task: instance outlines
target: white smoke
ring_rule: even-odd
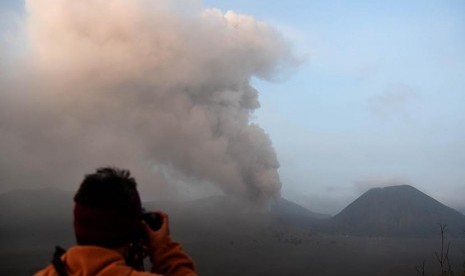
[[[209,182],[227,193],[259,203],[279,196],[281,184],[277,170],[279,165],[269,137],[258,125],[250,123],[251,113],[259,107],[258,92],[249,84],[252,77],[271,79],[284,70],[293,68],[298,62],[288,44],[278,32],[270,26],[251,17],[229,11],[225,13],[215,9],[204,9],[197,1],[99,0],[74,1],[62,0],[30,0],[26,2],[28,50],[23,62],[2,70],[9,71],[19,68],[11,78],[0,77],[0,182],[5,187],[15,185],[22,187],[30,184],[76,186],[83,174],[103,165],[115,165],[131,169],[141,185],[153,186],[161,195],[172,189],[166,178],[166,171],[160,174],[160,168],[168,167],[172,178],[189,176],[193,183]]]

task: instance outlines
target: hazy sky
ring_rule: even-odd
[[[206,0],[205,4],[226,10],[230,9],[253,15],[276,26],[293,42],[297,50],[308,54],[308,61],[285,81],[276,83],[255,82],[260,94],[261,108],[256,113],[256,121],[270,134],[281,165],[280,172],[283,184],[283,195],[317,209],[316,202],[326,202],[339,199],[345,203],[372,186],[407,183],[452,206],[464,205],[465,183],[465,1],[240,1],[224,1]]]
[[[457,1],[245,1],[226,1],[204,0],[204,6],[220,9],[222,13],[232,10],[240,14],[247,14],[280,30],[294,48],[297,55],[306,57],[306,62],[277,76],[275,81],[253,79],[252,84],[259,92],[260,107],[253,115],[253,120],[268,133],[275,148],[279,162],[283,196],[300,203],[314,211],[332,213],[336,212],[369,188],[399,184],[410,184],[452,207],[463,207],[465,186],[465,1]],[[2,1],[0,23],[2,51],[14,52],[23,46],[21,37],[13,35],[24,12],[21,1]]]

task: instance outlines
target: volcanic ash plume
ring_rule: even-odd
[[[25,63],[11,67],[31,68],[8,78],[0,78],[2,89],[0,101],[0,182],[25,186],[29,181],[50,185],[74,185],[69,176],[80,176],[98,166],[110,164],[131,168],[139,182],[150,183],[160,191],[170,185],[154,168],[170,167],[170,179],[186,175],[194,182],[208,182],[220,188],[223,192],[258,202],[266,201],[279,195],[281,185],[277,171],[279,165],[269,138],[258,125],[250,123],[250,115],[259,105],[257,92],[250,84],[251,77],[270,79],[283,70],[292,68],[297,62],[288,45],[275,29],[248,16],[211,9],[204,9],[195,1],[96,0],[92,1],[44,0],[29,0],[26,5],[28,15],[27,22],[28,50],[24,57]]]

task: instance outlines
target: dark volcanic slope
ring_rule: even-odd
[[[282,199],[277,201],[269,212],[255,212],[242,202],[231,198],[223,197],[213,197],[194,201],[179,203],[158,201],[143,203],[150,210],[166,210],[170,215],[171,233],[174,239],[179,241],[195,261],[200,275],[245,276],[265,275],[269,276],[282,275],[319,275],[323,276],[338,275],[412,275],[414,266],[421,264],[422,260],[426,261],[428,272],[435,271],[431,264],[436,262],[434,255],[438,245],[437,239],[408,239],[359,237],[321,234],[314,230],[319,227],[297,227],[304,221],[317,221],[313,213],[289,201]],[[3,212],[0,216],[0,275],[31,275],[40,268],[49,264],[56,244],[66,248],[75,243],[72,226],[72,194],[54,189],[33,190],[35,191],[19,190],[0,195],[0,206]],[[452,240],[450,257],[457,270],[462,269],[464,240]],[[420,193],[429,203],[432,199]]]
[[[368,191],[348,206],[337,215],[331,219],[331,230],[339,233],[357,235],[384,236],[426,237],[439,235],[439,224],[447,224],[447,232],[449,236],[463,237],[465,228],[465,216],[457,211],[445,205],[412,187],[407,185],[402,185],[383,188],[376,188]]]
[[[174,219],[179,218],[183,220],[189,219],[198,222],[205,220],[211,224],[211,220],[222,221],[222,224],[230,224],[233,220],[233,224],[241,224],[242,226],[259,227],[266,227],[276,223],[280,225],[291,226],[297,226],[307,228],[312,225],[319,224],[323,218],[328,218],[329,216],[322,214],[312,212],[301,206],[284,198],[280,198],[272,203],[269,209],[258,208],[245,201],[226,196],[213,196],[183,203],[155,202],[145,202],[147,208],[155,210],[161,209],[169,212]]]
[[[71,231],[72,221],[73,193],[54,188],[43,188],[45,189],[27,190],[14,190],[0,195],[0,235],[0,248],[14,244],[15,237],[21,236],[21,242],[33,244],[39,243],[43,238],[41,235],[45,233],[58,233],[57,237],[62,233]]]
[[[283,198],[281,198],[272,203],[270,211],[272,215],[277,221],[279,224],[283,223],[289,225],[301,227],[307,229],[311,229],[315,226],[319,225],[326,219],[331,216],[313,212],[291,201],[287,200]]]
[[[9,224],[16,223],[21,223],[22,220],[34,221],[46,218],[60,219],[65,218],[70,219],[72,214],[73,202],[73,193],[55,188],[45,188],[41,189],[33,189],[29,190],[25,189],[21,189],[13,190],[3,194],[0,194],[0,210],[5,210],[0,213],[0,222]]]

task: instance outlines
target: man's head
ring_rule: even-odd
[[[86,175],[81,185],[74,198],[75,203],[74,214],[74,226],[77,242],[79,245],[95,245],[113,248],[125,245],[129,243],[140,226],[141,216],[141,203],[139,195],[136,188],[136,182],[131,176],[129,171],[109,167],[97,169],[96,173]]]

